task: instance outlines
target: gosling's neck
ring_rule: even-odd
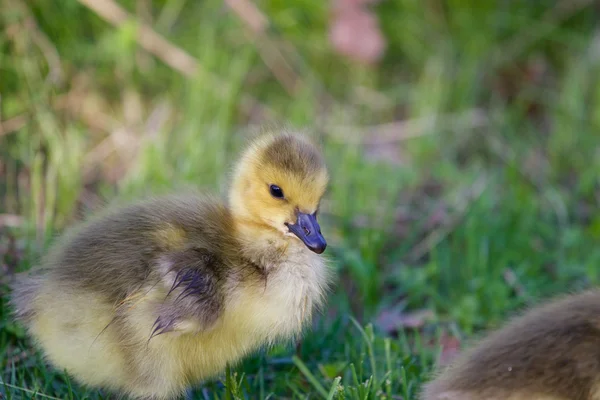
[[[241,252],[243,257],[247,258],[254,263],[257,263],[266,268],[270,264],[277,263],[286,258],[289,248],[289,241],[284,238],[281,233],[272,228],[253,221],[248,218],[234,218],[234,237],[240,246]]]

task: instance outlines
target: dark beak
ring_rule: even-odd
[[[318,254],[323,253],[326,248],[327,244],[321,233],[320,227],[314,214],[307,214],[299,212],[297,215],[297,222],[294,224],[286,224],[290,231],[303,241],[306,246],[312,251]]]

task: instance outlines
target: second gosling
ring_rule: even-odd
[[[105,213],[69,231],[50,252],[36,271],[20,278],[14,286],[12,299],[16,314],[53,365],[66,371],[82,384],[139,399],[169,400],[177,398],[193,385],[222,373],[227,365],[234,364],[251,352],[279,341],[297,338],[311,319],[312,311],[323,303],[330,280],[323,253],[327,245],[317,220],[317,211],[328,182],[328,173],[321,152],[304,137],[287,133],[260,137],[246,150],[234,171],[227,204],[211,196],[175,195],[148,200]]]
[[[563,297],[532,309],[484,339],[460,357],[431,382],[425,385],[420,400],[600,400],[600,290],[593,290]]]

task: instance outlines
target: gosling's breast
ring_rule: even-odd
[[[314,307],[322,302],[328,281],[326,266],[323,260],[319,257],[314,257],[309,254],[293,257],[270,267],[264,277],[262,282],[250,282],[232,296],[225,318],[234,321],[238,321],[238,327],[242,327],[247,331],[257,333],[268,341],[273,341],[279,338],[286,338],[300,333],[305,323],[310,319]]]

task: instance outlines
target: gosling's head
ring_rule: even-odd
[[[319,150],[304,137],[286,133],[286,134],[262,136],[251,145],[242,156],[235,169],[233,183],[230,189],[229,199],[232,212],[238,226],[242,226],[247,233],[255,234],[258,239],[262,234],[278,235],[285,240],[300,240],[307,248],[320,255],[325,249],[327,244],[317,221],[317,211],[328,182],[328,174],[324,160]]]

